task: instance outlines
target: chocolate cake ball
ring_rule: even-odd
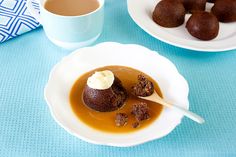
[[[133,128],[138,128],[140,125],[140,123],[138,122],[134,122],[132,125]]]
[[[200,11],[202,12],[194,12],[187,22],[186,27],[189,33],[193,36],[201,40],[210,40],[214,38],[218,35],[219,29],[219,23],[217,19],[213,14],[206,12]]]
[[[127,124],[128,120],[128,115],[125,113],[117,113],[115,117],[115,122],[116,126],[121,127],[121,126],[125,126]]]
[[[107,89],[101,90],[91,88],[87,85],[85,86],[83,94],[83,100],[86,105],[90,108],[97,111],[103,112],[107,112],[116,110],[124,105],[125,100],[127,99],[128,95],[125,89],[122,85],[121,81],[116,77],[115,77],[114,81],[111,87]]]
[[[236,0],[217,0],[211,10],[212,13],[216,16],[219,21],[224,22],[232,22],[236,21]]]
[[[183,0],[183,4],[185,8],[186,12],[194,13],[192,12],[196,11],[205,11],[206,1],[207,0]]]
[[[153,12],[152,19],[153,17],[154,22],[163,27],[177,27],[183,24],[184,23],[185,13],[185,9],[182,3],[178,1],[168,0],[161,0],[156,6]]]
[[[138,103],[137,103],[132,106],[132,109],[131,114],[135,116],[135,118],[138,122],[149,119],[150,117],[150,113],[149,108],[147,104],[148,103],[140,102]]]
[[[216,0],[207,0],[207,2],[211,3],[215,3]]]

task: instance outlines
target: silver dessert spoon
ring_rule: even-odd
[[[138,96],[140,97],[139,98],[147,100],[158,103],[162,105],[175,110],[181,113],[185,116],[196,122],[201,124],[205,122],[205,120],[203,118],[196,114],[190,111],[178,106],[171,104],[168,103],[159,96],[156,92],[155,90],[154,93],[152,95],[145,97]]]

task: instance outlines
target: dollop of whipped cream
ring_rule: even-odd
[[[87,83],[88,86],[93,89],[103,90],[107,89],[111,87],[113,83],[115,78],[113,73],[109,70],[103,70],[105,71],[100,71],[96,72],[91,76],[88,78]]]

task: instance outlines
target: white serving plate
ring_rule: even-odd
[[[172,45],[183,48],[200,51],[216,52],[229,50],[236,49],[236,22],[228,23],[220,23],[220,28],[218,36],[214,39],[209,41],[202,41],[190,35],[185,27],[187,21],[191,14],[187,14],[185,17],[185,23],[179,27],[173,28],[165,28],[158,25],[152,20],[152,13],[156,5],[160,0],[127,0],[128,11],[130,15],[134,22],[146,32],[155,38]],[[213,4],[207,2],[206,9],[209,12]]]
[[[164,57],[159,55],[158,53],[138,45],[129,44],[125,45],[111,42],[105,42],[92,47],[88,47],[76,50],[71,54],[61,60],[52,70],[50,74],[49,79],[44,92],[46,101],[53,117],[58,124],[71,134],[85,141],[96,144],[123,147],[133,146],[163,137],[170,133],[175,127],[181,123],[182,115],[170,109],[164,108],[159,118],[146,128],[132,133],[118,134],[108,133],[96,130],[88,126],[77,118],[73,112],[69,102],[69,93],[75,81],[83,74],[93,69],[104,66],[111,65],[119,65],[131,67],[139,70],[149,75],[158,82],[165,99],[182,107],[188,109],[189,107],[188,97],[189,89],[186,80],[178,72],[174,64]]]

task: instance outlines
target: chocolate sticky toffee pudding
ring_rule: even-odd
[[[163,108],[163,106],[156,103],[144,100],[137,97],[138,94],[151,95],[154,90],[162,97],[162,94],[157,84],[151,77],[144,73],[135,69],[123,66],[106,66],[99,68],[95,69],[86,73],[80,77],[78,79],[74,84],[71,90],[70,95],[70,103],[73,110],[78,119],[86,124],[91,127],[98,130],[113,133],[124,133],[136,131],[140,129],[144,128],[149,125],[156,120],[159,116]],[[144,93],[145,90],[148,93]]]

